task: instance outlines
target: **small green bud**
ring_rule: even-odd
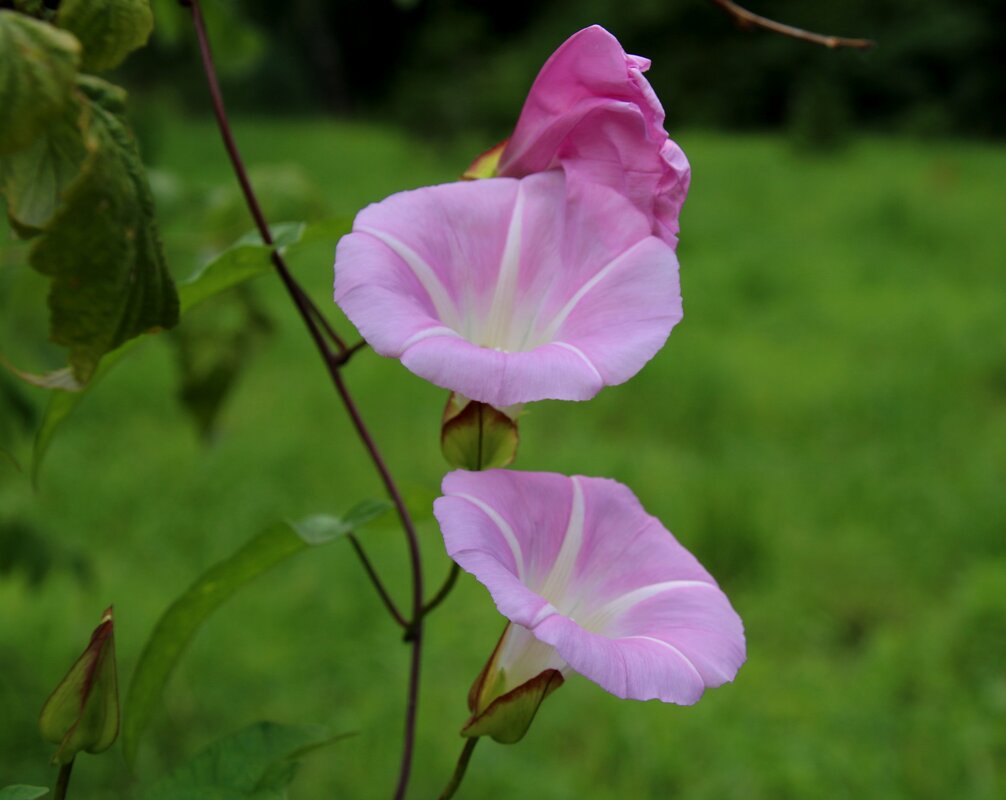
[[[41,712],[39,723],[40,731],[45,740],[59,746],[52,759],[54,764],[61,765],[69,763],[80,752],[99,753],[109,748],[117,737],[119,725],[119,706],[114,644],[113,608],[109,607],[103,614],[99,625],[92,634],[88,646],[47,700]]]
[[[515,420],[501,411],[489,405],[467,399],[451,392],[444,412],[441,433],[441,445],[444,456],[451,466],[473,471],[504,467],[511,463],[516,456],[519,440],[518,428]]]

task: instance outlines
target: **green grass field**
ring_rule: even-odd
[[[661,353],[633,380],[583,404],[539,403],[522,419],[518,468],[611,476],[625,483],[712,570],[746,622],[750,659],[735,682],[688,708],[620,701],[576,677],[545,703],[527,738],[517,746],[481,745],[460,796],[469,798],[763,800],[790,798],[1002,798],[1006,792],[1006,265],[1002,218],[1006,149],[972,144],[866,139],[831,157],[798,155],[781,139],[692,132],[678,136],[693,164],[693,187],[682,221],[681,257],[685,318]],[[208,445],[176,403],[175,353],[164,337],[150,340],[91,394],[54,442],[36,493],[25,476],[0,461],[0,523],[31,539],[52,568],[36,586],[19,567],[0,573],[0,783],[50,783],[54,774],[34,727],[38,710],[109,602],[115,602],[122,687],[158,614],[202,570],[274,520],[344,510],[381,489],[279,284],[269,275],[254,286],[275,327],[244,371]],[[211,618],[185,657],[141,753],[140,777],[154,777],[213,739],[257,719],[322,723],[358,735],[308,758],[291,791],[293,799],[388,797],[399,757],[407,652],[344,542],[305,554],[264,577]],[[347,213],[398,189],[451,179],[487,141],[438,151],[380,128],[242,119],[236,129],[276,218]],[[428,622],[413,798],[437,796],[460,750],[466,691],[503,627],[484,589],[465,575],[449,600]],[[420,515],[427,580],[437,586],[449,566],[429,507],[445,468],[436,443],[444,393],[368,351],[347,372],[373,430]],[[166,245],[177,275],[185,276],[220,245],[247,229],[211,124],[174,121],[159,132],[154,158]],[[8,246],[1,264],[4,351],[31,358],[36,309],[18,301],[38,294],[40,281],[14,273],[21,252]],[[131,783],[117,747],[102,757],[80,757],[71,795],[82,800],[126,797]],[[366,531],[366,544],[404,605],[407,596],[405,548],[401,533],[387,520]],[[329,308],[332,243],[301,253],[293,267],[325,308]],[[9,432],[16,456],[27,462],[31,438]]]

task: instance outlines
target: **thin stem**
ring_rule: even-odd
[[[743,27],[753,26],[786,36],[826,47],[831,49],[842,48],[864,50],[873,48],[876,44],[873,40],[854,38],[849,38],[819,34],[778,22],[754,13],[738,5],[730,0],[711,0],[714,4],[722,8],[729,14]]]
[[[366,347],[368,344],[365,340],[361,340],[348,347],[344,355],[347,361],[353,355]]]
[[[74,764],[74,759],[71,759],[70,761],[62,765],[59,771],[56,784],[54,788],[53,796],[53,800],[65,800]]]
[[[186,0],[191,10],[198,40],[202,62],[206,76],[216,120],[235,175],[241,187],[246,203],[260,235],[266,245],[273,245],[274,241],[260,205],[251,183],[229,124],[223,99],[218,80],[202,13],[198,0]],[[282,256],[277,250],[272,250],[271,258],[274,265],[309,330],[322,356],[328,361],[328,349],[313,319],[310,309],[310,303],[290,272]]]
[[[422,611],[423,618],[442,603],[450,593],[455,585],[460,572],[460,566],[455,562],[451,564],[449,572],[443,584],[431,600],[427,602]],[[477,464],[473,467],[475,471],[482,470],[484,465],[484,455],[483,451],[484,439],[484,415],[485,407],[480,403],[477,447]],[[408,628],[405,634],[407,641],[411,633]]]
[[[424,617],[432,611],[445,600],[453,588],[460,573],[460,567],[456,562],[451,564],[451,567],[447,577],[441,587],[433,597],[425,605],[422,612]]]
[[[316,322],[321,325],[324,331],[339,351],[344,360],[348,360],[347,352],[351,355],[345,342],[330,323],[323,313],[317,307],[307,294],[298,286],[308,307]]]
[[[350,532],[348,538],[362,565],[388,611],[399,625],[404,628],[408,626],[408,622],[400,613],[378,575],[356,536]]]
[[[467,767],[479,738],[468,738],[460,755],[454,772],[450,781],[439,797],[439,800],[448,800],[453,797],[460,785],[466,772]]]
[[[411,654],[401,764],[394,797],[399,800],[404,797],[410,775],[414,745],[421,657],[423,590],[420,548],[415,527],[400,492],[356,406],[339,371],[344,354],[332,353],[316,321],[318,311],[312,312],[312,303],[292,275],[279,251],[274,249],[271,254],[273,263],[324,361],[338,393],[396,509],[407,539],[412,577]],[[203,66],[210,92],[214,111],[225,147],[259,233],[267,244],[272,244],[272,238],[231,131],[218,81],[199,0],[183,0],[191,9]]]
[[[395,800],[404,798],[411,770],[417,712],[421,656],[422,634],[423,583],[418,536],[401,494],[363,421],[339,371],[335,369],[332,373],[333,380],[354,425],[385,485],[386,490],[394,503],[407,537],[412,575],[412,614],[405,639],[412,647],[406,707],[405,731],[399,777],[394,796]]]

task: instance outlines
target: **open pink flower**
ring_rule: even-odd
[[[563,171],[555,170],[520,179],[500,178],[440,185],[396,194],[359,212],[352,231],[337,245],[334,298],[369,343],[382,355],[399,358],[407,368],[437,385],[498,408],[544,399],[588,400],[604,386],[628,381],[660,348],[681,316],[677,261],[672,248],[651,234],[647,217],[618,192],[598,184],[569,197]]]
[[[498,697],[551,669],[579,672],[618,697],[688,704],[698,701],[704,690],[732,680],[746,657],[742,622],[706,569],[653,517],[646,513],[628,487],[607,479],[497,470],[485,472],[454,471],[443,479],[443,496],[433,505],[450,556],[488,588],[500,612],[512,622],[493,659],[493,694]]]
[[[669,139],[664,127],[664,109],[643,74],[651,65],[648,59],[626,54],[615,37],[596,24],[573,35],[547,60],[531,88],[514,131],[501,154],[496,175],[519,177],[561,166],[566,171],[572,192],[584,184],[600,183],[621,192],[652,220],[654,233],[672,246],[677,246],[678,218],[689,187],[690,167],[682,149]]]

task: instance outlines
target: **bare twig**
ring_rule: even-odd
[[[331,341],[336,346],[342,359],[339,364],[345,363],[352,354],[343,340],[330,323],[325,315],[321,312],[303,289],[298,287],[309,310],[315,319],[316,323],[320,325]]]
[[[741,27],[757,27],[789,37],[816,44],[832,49],[841,48],[864,50],[873,48],[876,44],[873,40],[857,38],[849,38],[819,34],[781,23],[754,13],[738,5],[730,0],[711,0],[714,4],[720,7],[733,17]]]
[[[434,596],[423,608],[423,615],[425,616],[435,609],[449,594],[453,588],[456,582],[460,572],[460,568],[457,563],[452,563],[447,577],[441,587]]]
[[[379,577],[370,560],[356,536],[350,532],[348,538],[361,563],[385,606],[396,622],[403,628],[407,627],[409,623],[399,611]]]
[[[326,326],[319,328],[320,313],[291,274],[280,251],[273,249],[272,260],[323,360],[338,393],[397,511],[407,540],[412,577],[412,615],[409,623],[411,654],[402,754],[399,774],[394,796],[398,800],[404,797],[410,776],[415,736],[421,656],[423,595],[421,559],[417,533],[402,496],[348,390],[339,369],[348,357],[349,350],[336,335],[335,341],[340,353],[331,352],[324,334],[335,334]],[[230,127],[218,80],[199,0],[180,0],[191,9],[202,61],[217,121],[226,150],[259,233],[266,244],[273,243],[267,223],[251,184]]]
[[[367,346],[367,342],[362,340],[352,345],[347,347],[340,353],[335,356],[337,362],[337,366],[341,367],[346,363],[358,352]]]

